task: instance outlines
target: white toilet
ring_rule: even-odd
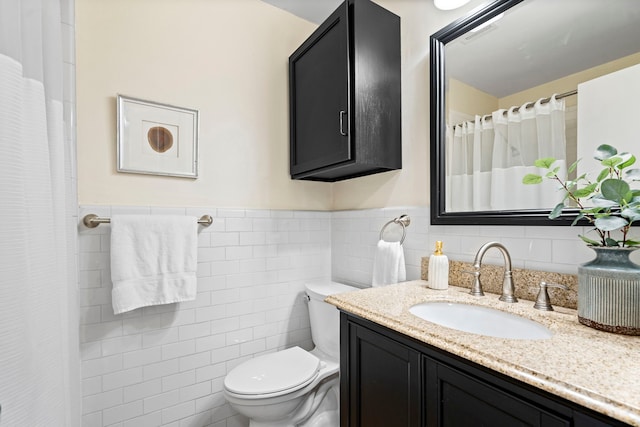
[[[253,358],[237,366],[228,373],[224,381],[224,395],[233,408],[250,419],[250,427],[291,427],[295,426],[316,427],[333,427],[339,425],[339,311],[333,306],[323,301],[328,295],[357,290],[353,287],[329,281],[306,284],[306,293],[309,298],[309,313],[312,339],[316,347],[310,351],[295,347]]]

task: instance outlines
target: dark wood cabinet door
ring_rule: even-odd
[[[421,400],[420,396],[421,372],[420,353],[397,342],[358,325],[349,324],[350,341],[346,367],[342,367],[342,374],[350,377],[346,398],[349,410],[342,422],[342,426],[360,427],[421,426]]]
[[[351,155],[349,136],[348,72],[348,27],[347,6],[338,8],[316,33],[316,37],[310,38],[294,54],[290,60],[291,98],[291,130],[294,143],[291,147],[291,171],[292,175],[347,161]]]
[[[427,427],[458,427],[463,426],[486,427],[570,427],[570,419],[562,418],[524,400],[513,394],[465,373],[425,357],[426,377]]]

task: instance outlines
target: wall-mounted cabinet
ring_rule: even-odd
[[[289,57],[290,98],[290,172],[292,178],[323,181],[334,181],[401,168],[401,78],[400,17],[368,0],[347,0]]]

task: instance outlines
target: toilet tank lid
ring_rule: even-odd
[[[305,386],[317,376],[320,368],[320,360],[312,354],[296,346],[284,350],[250,359],[232,369],[225,378],[224,387],[233,393],[247,395],[257,395],[270,394],[285,391],[293,391]]]
[[[313,282],[305,284],[306,291],[310,298],[313,298],[322,301],[329,295],[353,291],[357,290],[358,288],[335,282],[331,281],[320,281],[318,282]]]

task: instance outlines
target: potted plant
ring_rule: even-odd
[[[539,158],[534,165],[547,171],[545,175],[527,174],[523,179],[523,184],[539,184],[546,178],[556,181],[566,197],[548,214],[551,219],[559,217],[566,208],[578,209],[578,213],[572,225],[586,221],[597,235],[597,241],[582,235],[578,236],[597,253],[595,259],[578,267],[578,315],[580,323],[606,331],[640,336],[640,267],[629,260],[629,254],[640,247],[640,241],[629,238],[632,223],[640,220],[640,189],[631,189],[631,182],[640,181],[640,169],[629,169],[636,161],[636,157],[628,153],[618,153],[617,148],[604,144],[598,147],[593,157],[603,168],[593,181],[585,173],[573,179],[558,177],[559,167],[555,166],[556,158]],[[570,166],[568,173],[576,171],[578,161]]]

